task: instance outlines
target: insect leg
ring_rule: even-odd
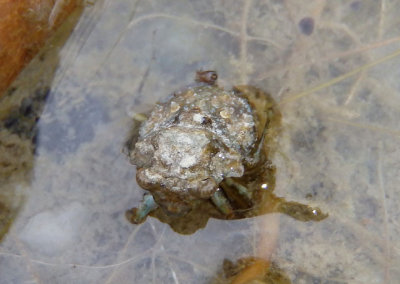
[[[211,199],[212,201],[220,212],[227,216],[231,216],[233,213],[233,211],[228,199],[225,196],[222,189],[220,188],[218,188],[216,192],[212,195]]]
[[[126,216],[129,221],[134,224],[139,224],[145,221],[146,218],[148,214],[158,208],[158,205],[156,204],[152,195],[148,193],[146,193],[143,198],[143,200],[141,204],[140,204],[138,208],[133,208],[129,210],[126,211]]]
[[[232,178],[225,178],[225,181],[228,186],[231,187],[235,188],[240,195],[244,197],[246,201],[250,201],[252,200],[252,196],[247,187],[244,186],[239,183],[235,182]]]

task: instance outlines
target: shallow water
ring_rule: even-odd
[[[395,283],[400,276],[398,247],[400,234],[398,223],[400,165],[399,140],[400,100],[398,92],[399,58],[395,57],[331,84],[327,82],[362,66],[375,61],[399,49],[398,3],[367,1],[313,1],[298,3],[294,1],[246,1],[213,3],[206,1],[169,1],[167,6],[151,1],[121,1],[97,2],[87,7],[71,36],[63,47],[45,50],[24,72],[1,102],[0,150],[3,158],[0,164],[1,192],[11,213],[12,225],[0,244],[0,282],[78,283],[208,283],[221,269],[224,259],[234,261],[249,256],[261,257],[275,263],[293,283]],[[234,84],[252,84],[270,92],[280,106],[283,120],[279,146],[273,162],[277,168],[275,193],[290,200],[319,207],[330,216],[322,222],[300,222],[284,215],[274,214],[233,221],[211,219],[205,228],[189,236],[179,235],[153,217],[137,227],[125,220],[124,211],[140,203],[143,192],[135,182],[135,169],[121,152],[132,122],[131,113],[148,111],[155,102],[191,83],[196,69],[218,70],[221,85],[229,89]],[[309,92],[305,91],[322,84],[322,88]],[[310,20],[301,20],[307,17],[314,19],[314,28]]]

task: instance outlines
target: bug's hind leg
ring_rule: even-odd
[[[145,221],[146,218],[148,214],[158,208],[158,205],[156,204],[152,195],[148,193],[146,193],[143,198],[143,200],[141,204],[140,204],[138,208],[133,208],[129,210],[126,211],[126,217],[131,223],[135,224],[139,224]]]
[[[226,216],[229,217],[233,216],[234,213],[229,201],[224,194],[222,189],[220,188],[218,188],[216,192],[212,195],[211,199],[213,203],[214,203],[218,210]]]
[[[226,178],[225,181],[226,185],[227,185],[232,188],[236,189],[240,196],[241,196],[248,202],[250,202],[252,199],[252,195],[248,188],[239,183],[235,181],[231,178]]]

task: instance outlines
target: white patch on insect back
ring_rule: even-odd
[[[154,182],[155,181],[159,181],[163,180],[163,177],[159,174],[149,169],[145,169],[144,171],[144,175],[145,175],[147,179]]]
[[[195,165],[196,163],[196,156],[194,155],[184,155],[179,163],[180,167],[184,168],[188,168]]]
[[[191,133],[183,132],[186,130],[177,128],[178,129],[173,128],[164,131],[159,137],[159,148],[157,151],[156,155],[160,155],[159,156],[162,162],[168,165],[178,165],[182,168],[187,168],[196,165],[201,159],[204,150],[203,148],[209,143],[209,139],[202,133]]]
[[[197,122],[198,123],[202,123],[203,118],[204,117],[200,114],[197,113],[193,115],[193,121]]]
[[[171,113],[173,113],[179,110],[180,109],[180,105],[173,101],[170,103],[170,109]]]
[[[227,118],[231,118],[231,117],[234,112],[234,108],[232,107],[228,107],[230,108],[225,108],[220,111],[220,113],[221,117],[227,119]]]
[[[243,175],[244,171],[244,167],[241,161],[242,161],[240,153],[234,150],[221,152],[216,155],[212,158],[210,166],[214,172],[215,178],[232,177],[239,177]]]
[[[230,117],[230,113],[225,109],[221,111],[220,110],[220,114],[222,118],[226,118],[225,119]]]

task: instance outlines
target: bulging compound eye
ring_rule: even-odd
[[[206,83],[210,85],[215,85],[218,78],[218,76],[216,72],[214,71],[208,70],[210,71],[197,71],[196,74],[196,81]]]

